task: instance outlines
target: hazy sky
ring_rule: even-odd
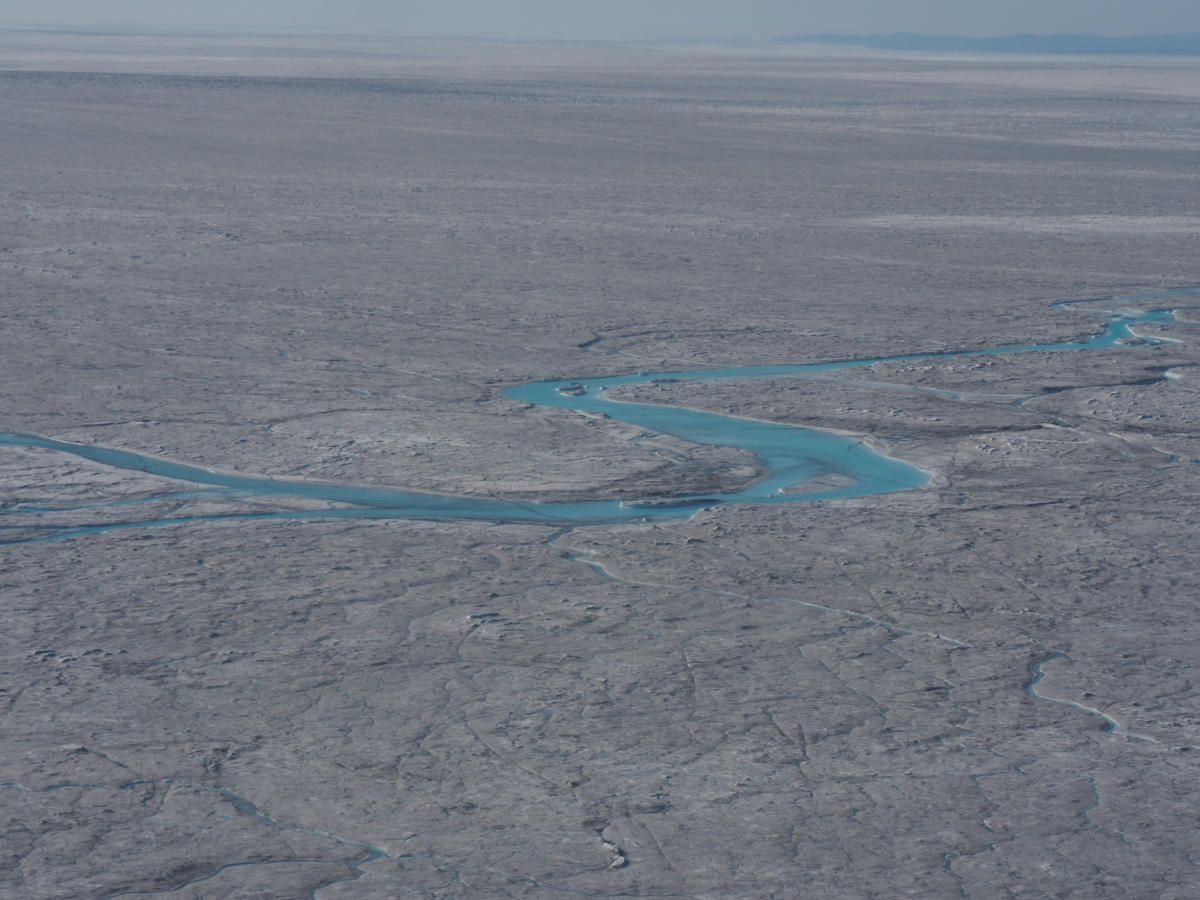
[[[0,0],[0,24],[59,24],[213,26],[315,28],[341,32],[383,31],[406,34],[464,34],[515,37],[644,38],[753,38],[817,32],[878,33],[909,31],[933,34],[1001,35],[1016,33],[1086,32],[1112,35],[1200,32],[1200,0],[199,0]]]

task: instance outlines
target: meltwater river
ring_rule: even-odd
[[[752,452],[767,475],[742,491],[720,494],[688,495],[639,501],[527,502],[436,494],[387,488],[329,484],[223,473],[124,450],[59,441],[31,434],[0,432],[0,446],[42,448],[67,453],[101,464],[199,484],[209,488],[98,504],[86,508],[122,507],[171,498],[236,496],[309,498],[343,504],[334,508],[132,520],[83,525],[0,525],[21,537],[0,543],[54,540],[107,530],[225,519],[382,518],[461,520],[546,524],[560,527],[686,517],[701,508],[727,504],[787,503],[862,496],[921,487],[929,480],[927,474],[906,462],[881,455],[853,437],[815,429],[710,413],[684,408],[609,399],[614,388],[666,380],[695,382],[818,374],[888,362],[1048,351],[1079,351],[1160,341],[1135,335],[1134,326],[1155,321],[1174,321],[1177,307],[1143,310],[1130,305],[1169,295],[1122,298],[1117,309],[1101,307],[1114,301],[1074,301],[1062,304],[1105,315],[1104,329],[1092,337],[1073,341],[919,353],[833,362],[648,373],[520,384],[505,389],[504,395],[530,403],[605,414],[614,419],[691,442],[739,448]],[[838,486],[793,490],[787,489],[827,475],[838,475]],[[3,512],[33,514],[63,511],[20,505],[6,508]],[[1200,287],[1170,293],[1200,295]]]

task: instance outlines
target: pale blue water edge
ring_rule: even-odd
[[[527,502],[436,494],[387,488],[328,484],[225,473],[118,449],[59,441],[35,435],[0,431],[0,446],[43,448],[71,454],[103,465],[211,486],[209,490],[182,491],[73,509],[126,506],[155,500],[238,496],[306,498],[348,505],[340,508],[209,515],[82,525],[0,525],[4,529],[20,529],[23,537],[9,543],[58,539],[114,529],[230,519],[383,518],[458,520],[546,524],[560,527],[688,517],[698,509],[723,504],[787,503],[864,496],[921,487],[929,481],[928,475],[911,464],[879,454],[856,438],[817,429],[716,414],[686,408],[607,399],[611,389],[663,380],[695,382],[815,374],[886,362],[1033,352],[1099,349],[1154,340],[1136,338],[1131,329],[1138,324],[1173,320],[1175,308],[1148,310],[1124,309],[1108,312],[1104,331],[1086,340],[919,353],[833,362],[661,372],[527,383],[506,388],[503,395],[534,404],[605,414],[614,419],[695,443],[732,447],[750,451],[767,475],[742,491],[719,494],[689,495],[640,501]],[[830,475],[839,476],[840,486],[791,491],[787,488]],[[23,506],[5,510],[27,514],[61,511]],[[1168,296],[1168,293],[1121,299],[1124,304]],[[1059,307],[1106,303],[1102,301],[1072,301]],[[1198,294],[1200,289],[1190,288],[1169,295]]]

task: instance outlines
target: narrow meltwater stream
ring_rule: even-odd
[[[1156,738],[1129,732],[1121,726],[1120,722],[1110,715],[1094,707],[1088,706],[1073,700],[1057,698],[1041,693],[1038,687],[1046,677],[1044,665],[1059,660],[1071,661],[1070,656],[1062,651],[1052,650],[1047,655],[1032,662],[1029,667],[1029,672],[1033,677],[1025,685],[1027,694],[1035,699],[1069,707],[1095,717],[1103,722],[1104,731],[1111,734],[1119,734],[1138,741],[1156,744],[1160,743]]]
[[[0,526],[21,535],[0,544],[61,539],[110,530],[238,519],[381,518],[456,520],[545,524],[557,527],[683,518],[699,509],[724,504],[786,503],[862,496],[921,487],[929,475],[905,462],[879,454],[855,437],[821,430],[677,407],[610,399],[613,389],[668,380],[693,382],[819,374],[881,363],[1047,351],[1085,350],[1162,342],[1138,336],[1132,328],[1143,323],[1175,321],[1175,309],[1088,308],[1105,301],[1074,301],[1057,305],[1106,315],[1102,332],[1084,340],[917,353],[817,363],[643,373],[574,380],[532,382],[505,388],[505,396],[529,403],[604,414],[616,420],[695,443],[740,448],[753,454],[767,475],[744,490],[720,494],[690,495],[629,501],[529,502],[438,494],[381,487],[330,484],[219,472],[130,451],[68,442],[30,434],[0,432],[0,445],[61,451],[103,465],[209,486],[209,490],[165,492],[159,495],[75,508],[131,507],[144,502],[195,497],[301,498],[343,504],[334,508],[234,513],[123,520],[87,525],[29,524]],[[811,490],[787,490],[811,480],[835,475],[839,485]],[[3,511],[28,517],[62,510],[17,505]],[[1159,294],[1116,301],[1126,304],[1169,295]],[[1170,293],[1200,295],[1200,287]]]

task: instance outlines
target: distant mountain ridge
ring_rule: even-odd
[[[815,34],[786,36],[778,40],[785,43],[816,43],[864,47],[872,49],[957,52],[1007,52],[1064,54],[1196,55],[1200,55],[1200,33],[1111,37],[1088,34],[1055,34],[1047,35],[1021,34],[993,37],[972,37],[952,35],[927,35],[908,33],[896,33],[888,35],[873,35]]]

